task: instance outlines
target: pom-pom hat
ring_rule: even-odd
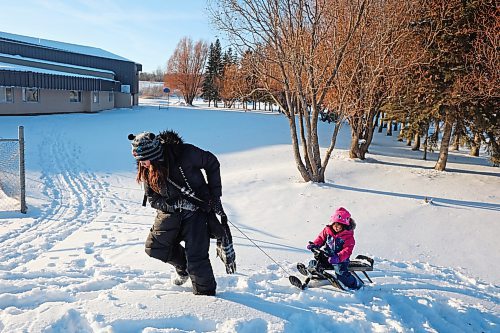
[[[345,208],[341,207],[334,212],[330,218],[330,222],[333,223],[340,223],[345,225],[349,225],[350,223],[351,214],[345,209]]]
[[[129,134],[128,139],[132,141],[132,154],[137,161],[143,161],[148,160],[153,161],[158,160],[162,160],[163,155],[163,151],[161,143],[158,136],[153,133],[149,132],[143,132],[136,135],[133,134]]]

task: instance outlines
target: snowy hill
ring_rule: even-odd
[[[499,332],[500,326],[500,246],[498,242],[500,227],[500,174],[498,168],[489,167],[486,157],[472,158],[465,152],[451,153],[447,172],[433,171],[435,154],[430,154],[429,161],[421,161],[421,152],[414,152],[391,137],[377,134],[366,161],[353,161],[348,158],[349,128],[344,126],[327,172],[327,184],[304,183],[300,179],[292,157],[287,119],[274,113],[233,112],[200,108],[164,108],[141,106],[130,110],[115,110],[102,113],[0,118],[0,137],[15,137],[18,125],[25,125],[28,198],[28,215],[10,211],[0,214],[0,332],[302,332]],[[217,297],[193,296],[189,282],[181,287],[172,285],[173,268],[148,257],[144,252],[144,243],[155,214],[152,208],[141,206],[142,190],[135,180],[135,168],[127,135],[145,130],[156,131],[175,128],[188,142],[214,152],[222,163],[223,203],[231,221],[282,266],[286,272],[268,258],[233,227],[238,273],[228,276],[211,246],[211,260],[218,284]],[[327,286],[300,291],[289,286],[288,274],[298,275],[294,263],[308,261],[311,256],[304,246],[319,233],[337,206],[347,207],[357,221],[355,254],[366,254],[375,257],[375,269],[370,275],[374,282],[360,291],[344,293]],[[326,147],[329,139],[328,124],[320,123],[321,138]]]

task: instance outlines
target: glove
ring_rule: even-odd
[[[217,255],[225,265],[227,275],[228,274],[232,274],[236,272],[236,258],[235,253],[231,239],[227,237],[223,237],[222,239],[218,239],[216,243],[216,251]]]
[[[337,264],[341,261],[340,260],[337,254],[334,254],[328,258],[328,262],[331,264]]]
[[[314,249],[318,249],[321,247],[312,242],[309,242],[308,246],[307,244],[307,249],[310,250]]]
[[[220,197],[214,196],[212,196],[209,201],[209,205],[216,214],[222,217],[224,214],[224,216],[226,215],[222,206],[221,200]],[[226,219],[227,221],[227,216]]]
[[[224,212],[221,216],[220,214],[221,218],[221,222],[223,225],[227,225],[228,221],[227,215]]]

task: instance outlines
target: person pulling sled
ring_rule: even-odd
[[[182,285],[190,278],[192,282],[193,293],[199,295],[215,295],[216,283],[209,257],[210,237],[218,238],[218,254],[224,262],[227,273],[234,273],[236,269],[235,257],[230,231],[220,198],[222,194],[220,171],[220,165],[215,155],[190,144],[184,143],[178,134],[172,131],[165,131],[157,135],[150,132],[129,135],[128,139],[132,141],[132,153],[137,163],[137,182],[143,183],[145,191],[143,205],[148,201],[158,212],[145,244],[147,255],[173,265],[178,275],[174,281],[175,285]],[[216,214],[221,215],[222,225],[217,218]],[[207,179],[203,176],[202,169],[206,172]],[[183,240],[186,246],[180,245]]]

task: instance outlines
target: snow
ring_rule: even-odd
[[[117,82],[115,80],[102,77],[87,75],[78,74],[67,72],[52,70],[45,69],[36,67],[19,65],[15,64],[0,62],[0,70],[14,71],[25,72],[31,72],[45,74],[65,76],[72,77],[84,78],[97,79],[107,81]]]
[[[2,53],[0,53],[0,59],[5,58],[17,60],[27,61],[36,63],[53,65],[60,66],[66,68],[70,68],[81,69],[96,72],[98,72],[115,75],[114,71],[95,68],[73,65],[59,62],[48,61],[39,59],[25,57],[18,55],[13,55]]]
[[[88,46],[74,44],[50,40],[33,37],[14,34],[0,31],[0,38],[7,39],[29,44],[37,45],[42,47],[56,49],[69,52],[80,54],[88,55],[105,58],[118,60],[123,61],[131,62],[132,61],[125,58],[102,49]]]
[[[366,162],[348,159],[349,129],[344,124],[326,174],[327,182],[323,184],[306,183],[301,180],[293,160],[287,120],[275,112],[240,112],[210,109],[204,106],[158,108],[148,104],[131,109],[119,109],[93,114],[72,114],[0,118],[0,137],[15,137],[19,125],[25,126],[27,169],[28,215],[6,210],[0,214],[0,331],[5,332],[296,332],[500,332],[499,282],[500,172],[490,166],[486,156],[471,158],[464,152],[451,152],[447,172],[433,171],[437,153],[429,153],[429,161],[420,160],[422,153],[413,151],[392,137],[377,133]],[[189,142],[214,152],[221,162],[224,207],[232,223],[238,269],[235,275],[227,275],[211,244],[210,254],[218,286],[216,297],[193,296],[190,283],[176,287],[170,282],[175,276],[173,268],[144,254],[144,243],[155,214],[152,208],[141,206],[142,190],[135,180],[135,167],[126,135],[146,130],[157,131],[174,128]],[[287,277],[291,274],[301,277],[295,268],[296,262],[306,262],[312,257],[304,246],[318,234],[337,206],[345,206],[357,221],[355,253],[375,257],[375,270],[369,274],[374,282],[355,292],[343,292],[321,284],[302,292],[289,285]],[[319,123],[322,148],[328,145],[331,125]],[[238,229],[274,259],[276,264],[246,238]]]

